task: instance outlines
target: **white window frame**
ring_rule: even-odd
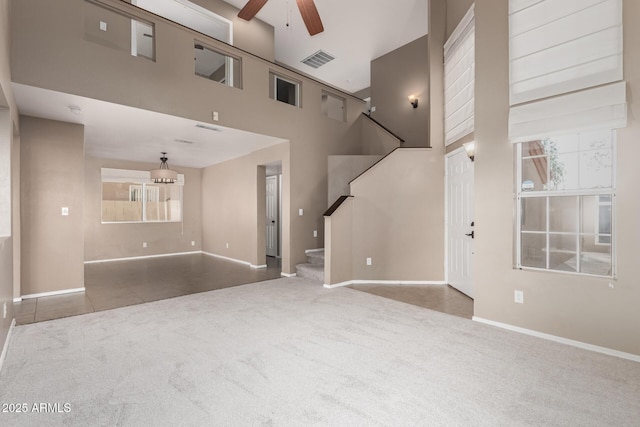
[[[599,189],[556,190],[528,191],[522,191],[522,146],[524,142],[515,144],[516,162],[516,212],[515,223],[516,237],[515,246],[516,260],[515,265],[517,269],[549,272],[554,273],[611,278],[616,278],[616,251],[615,238],[616,234],[615,213],[616,183],[616,172],[617,168],[616,155],[616,132],[612,129],[612,181],[611,188]],[[576,235],[576,271],[569,271],[557,270],[549,268],[550,251],[546,250],[545,268],[526,266],[522,266],[522,237],[523,233],[522,226],[522,200],[528,198],[546,198],[546,230],[539,232],[525,231],[524,234],[544,234],[546,238],[545,247],[549,248],[550,235]],[[580,272],[580,259],[582,246],[580,240],[585,235],[581,230],[581,217],[582,207],[580,203],[580,196],[599,196],[608,194],[611,198],[611,230],[610,243],[601,243],[611,247],[611,275],[602,275]],[[576,211],[576,232],[549,232],[550,217],[549,208],[549,200],[553,197],[568,197],[575,197],[578,204]],[[599,219],[596,223],[595,238],[598,239],[599,229]],[[597,206],[601,206],[600,201]]]
[[[184,174],[178,174],[178,180],[173,184],[157,184],[152,182],[150,178],[150,172],[146,171],[101,168],[101,184],[100,193],[101,207],[100,212],[101,220],[101,224],[129,224],[134,223],[138,224],[147,223],[176,223],[183,222],[184,218],[184,193],[183,189],[184,185]],[[129,201],[132,201],[132,190],[140,189],[141,195],[145,196],[141,198],[142,206],[142,219],[134,221],[104,221],[102,217],[102,208],[103,198],[102,194],[103,184],[108,182],[115,183],[130,183],[129,190]],[[174,220],[151,220],[147,219],[146,210],[146,202],[151,201],[159,201],[159,185],[171,185],[179,187],[180,203],[180,219]]]
[[[301,86],[300,82],[285,77],[279,74],[273,73],[273,99],[277,101],[285,104],[294,106],[300,108],[300,98]],[[291,104],[278,100],[278,79],[283,81],[294,85],[295,89],[295,104]]]

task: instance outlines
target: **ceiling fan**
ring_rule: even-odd
[[[296,0],[300,13],[310,35],[312,36],[324,31],[322,22],[313,0]],[[239,11],[238,17],[248,21],[252,19],[259,11],[268,0],[249,0],[243,8]]]

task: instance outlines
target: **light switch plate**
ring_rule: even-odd
[[[299,216],[303,216],[303,210],[301,207],[299,210]]]
[[[69,208],[67,207],[62,207],[61,210],[61,215],[64,216],[68,216],[69,214]]]
[[[367,257],[366,260],[366,264],[367,266],[371,266],[372,264],[372,259],[371,257]]]
[[[100,23],[99,27],[101,31],[105,31],[106,33],[107,29],[107,23],[103,21],[100,21]]]

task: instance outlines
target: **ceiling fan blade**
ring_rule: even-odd
[[[303,20],[311,36],[315,35],[324,31],[323,25],[317,9],[315,5],[313,0],[296,0],[299,9]]]
[[[238,14],[239,18],[249,21],[256,15],[265,4],[268,0],[249,0],[243,8],[242,8]]]

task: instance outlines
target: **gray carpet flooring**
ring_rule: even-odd
[[[549,426],[640,426],[640,364],[498,329],[468,320],[345,288],[329,290],[299,278],[274,280],[95,313],[16,327],[0,377],[0,404],[26,404],[27,413],[0,413],[0,425],[215,425],[230,426],[313,425],[360,426],[364,425]],[[50,403],[48,410],[35,413],[33,404]]]

